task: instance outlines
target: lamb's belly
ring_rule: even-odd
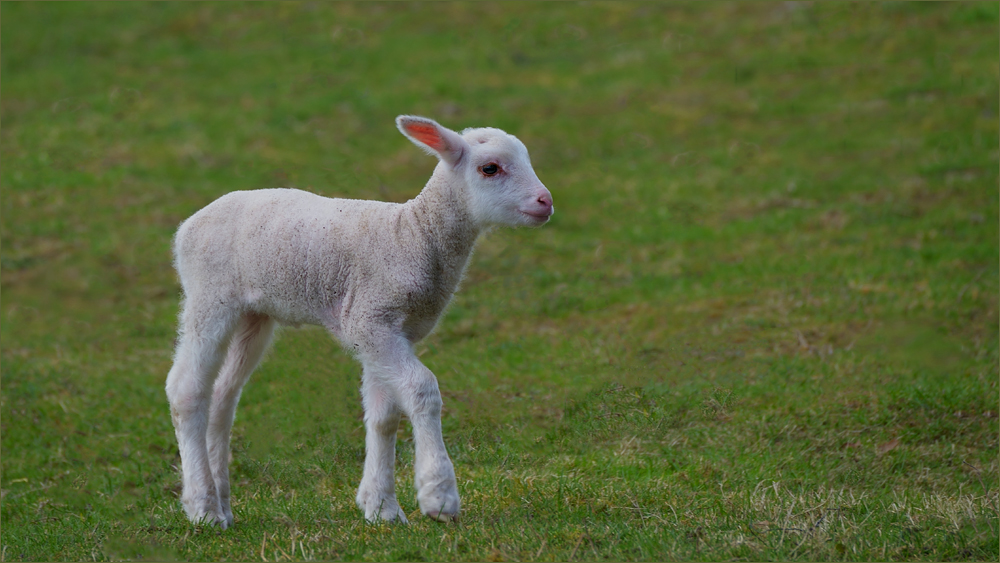
[[[282,307],[273,303],[263,302],[250,304],[250,308],[256,312],[264,314],[272,318],[283,325],[297,327],[307,324],[310,325],[322,325],[323,323],[319,316],[298,308]]]
[[[259,290],[248,290],[245,296],[247,308],[255,312],[267,315],[283,325],[298,327],[302,325],[313,325],[324,326],[339,336],[340,330],[339,314],[342,300],[338,299],[326,304],[307,299],[295,300],[276,298],[267,295]]]

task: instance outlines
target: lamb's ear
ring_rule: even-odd
[[[415,116],[401,115],[396,118],[397,126],[401,132],[415,144],[451,165],[456,165],[470,148],[467,142],[457,133],[440,125],[431,119]]]

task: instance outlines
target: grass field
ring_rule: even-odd
[[[1,559],[14,560],[998,560],[1000,538],[998,131],[1000,44],[997,3],[431,3],[427,4],[2,2],[1,155],[2,225]],[[179,505],[179,461],[163,386],[170,363],[180,288],[170,262],[170,239],[180,221],[228,191],[289,185],[331,196],[405,201],[418,193],[435,163],[395,131],[398,113],[427,115],[450,127],[497,126],[521,137],[558,211],[543,229],[495,231],[482,239],[464,284],[435,333],[419,346],[422,360],[437,374],[446,401],[443,424],[464,504],[461,522],[442,526],[419,516],[412,488],[413,449],[408,424],[400,428],[396,484],[411,526],[367,525],[352,501],[361,475],[364,442],[358,391],[360,367],[320,329],[286,329],[245,390],[234,430],[234,529],[190,526]]]

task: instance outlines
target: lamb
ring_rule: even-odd
[[[402,413],[411,421],[415,443],[415,486],[421,513],[441,522],[456,519],[461,508],[453,465],[444,446],[440,421],[442,401],[435,375],[415,356],[414,345],[430,333],[458,287],[479,234],[495,226],[541,226],[554,212],[551,194],[535,175],[525,146],[515,137],[495,128],[473,128],[456,133],[427,118],[402,115],[395,120],[401,133],[440,160],[419,196],[403,204],[327,198],[292,188],[229,192],[181,223],[174,240],[175,265],[184,293],[174,362],[165,385],[180,451],[183,480],[182,504],[190,520],[227,528],[233,525],[229,483],[230,435],[240,392],[270,344],[277,324],[315,324],[327,328],[363,365],[361,388],[366,432],[366,458],[356,501],[368,521],[407,521],[394,493],[395,438]]]

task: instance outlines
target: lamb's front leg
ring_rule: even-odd
[[[441,426],[442,401],[437,382],[433,373],[411,354],[399,376],[395,381],[398,400],[411,421],[415,443],[415,483],[418,501],[422,513],[439,521],[457,520],[460,504],[454,468],[444,444]]]
[[[373,490],[374,485],[384,484],[384,491],[392,491],[391,471],[393,460],[393,442],[398,419],[384,418],[388,422],[382,430],[378,430],[377,418],[368,419],[379,410],[368,408],[381,404],[373,390],[378,387],[394,400],[394,405],[409,417],[413,430],[415,445],[415,482],[420,509],[425,515],[440,521],[454,520],[459,513],[460,503],[453,466],[445,448],[441,428],[441,414],[442,402],[435,375],[419,361],[413,352],[411,344],[402,337],[388,337],[362,349],[361,358],[364,364],[366,421],[368,450],[362,487],[359,491],[358,502],[362,505],[362,493]],[[373,498],[396,498],[383,492]],[[363,507],[367,515],[370,509],[367,505]]]
[[[356,499],[357,505],[364,513],[367,520],[373,522],[380,520],[408,522],[396,499],[394,487],[395,444],[400,415],[390,392],[366,369],[362,386],[362,391],[366,431],[366,455],[363,476]]]

